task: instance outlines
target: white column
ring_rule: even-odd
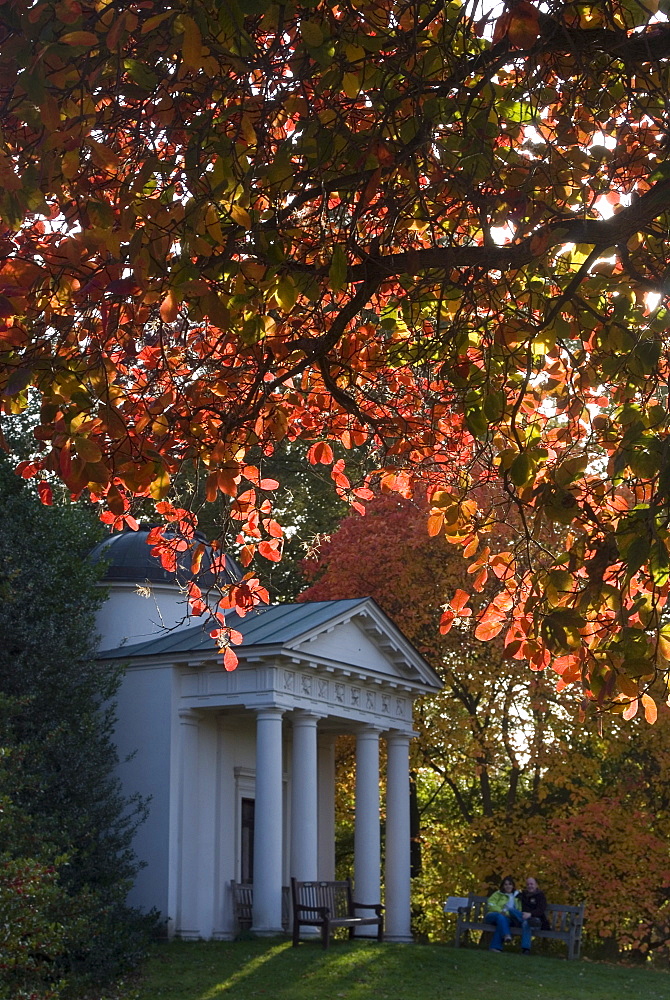
[[[317,877],[321,880],[332,881],[335,877],[335,735],[331,733],[321,734],[318,743],[318,852]]]
[[[180,791],[179,829],[177,848],[178,870],[178,907],[176,925],[176,935],[186,939],[196,939],[200,937],[198,918],[199,857],[198,852],[199,827],[199,718],[196,712],[182,709],[179,713],[180,757],[179,771]]]
[[[257,710],[256,756],[256,785],[254,832],[254,874],[253,931],[261,936],[282,933],[281,909],[283,837],[282,793],[282,710],[274,707]]]
[[[410,896],[411,876],[410,843],[409,748],[410,735],[402,732],[392,731],[387,734],[386,830],[385,857],[385,938],[392,941],[412,941]]]
[[[356,745],[355,825],[354,860],[354,897],[356,901],[367,904],[380,903],[380,849],[379,782],[379,731],[368,726],[357,730]],[[361,927],[356,936],[376,936],[376,929]]]
[[[317,877],[317,729],[318,716],[303,711],[296,711],[293,715],[293,739],[291,793],[291,834],[290,875],[301,881],[314,881]]]

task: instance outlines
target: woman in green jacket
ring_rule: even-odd
[[[530,949],[531,932],[529,922],[525,920],[519,907],[518,894],[515,889],[515,881],[510,875],[503,879],[499,889],[490,896],[487,901],[487,912],[484,919],[488,923],[494,926],[495,930],[489,951],[502,952],[504,942],[511,941],[510,926],[520,926],[522,930],[521,940],[522,952]]]

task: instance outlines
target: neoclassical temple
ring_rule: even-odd
[[[281,934],[283,889],[293,876],[302,880],[335,878],[335,740],[340,733],[356,736],[354,897],[365,903],[384,902],[387,940],[411,941],[409,765],[413,701],[440,688],[440,679],[372,599],[271,605],[228,621],[244,635],[236,671],[226,672],[206,626],[187,615],[182,587],[150,554],[145,530],[109,536],[92,554],[105,562],[109,597],[99,616],[100,661],[121,661],[127,666],[118,697],[117,743],[124,791],[149,798],[149,816],[136,835],[135,851],[144,864],[129,900],[144,909],[156,907],[166,919],[169,934],[189,939],[232,938],[238,931],[230,881],[253,883],[253,931],[261,935]],[[381,809],[385,833],[385,871],[381,871]],[[386,747],[384,776],[380,772],[380,742]]]

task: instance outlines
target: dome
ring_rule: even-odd
[[[138,530],[126,529],[122,532],[109,535],[94,547],[89,556],[92,562],[106,564],[103,580],[110,582],[155,583],[172,584],[176,582],[183,585],[193,578],[203,589],[217,583],[217,575],[211,569],[213,551],[203,535],[198,532],[189,549],[179,553],[177,573],[173,573],[165,569],[157,558],[151,554],[151,546],[146,543],[152,525],[141,525]],[[241,579],[244,573],[235,560],[225,553],[225,574],[218,573],[218,583],[225,584]],[[199,573],[194,574],[191,569],[192,551],[198,544],[206,544]],[[166,538],[174,538],[175,534],[167,530]]]

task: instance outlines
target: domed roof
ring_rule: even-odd
[[[110,582],[155,583],[178,584],[183,585],[194,578],[200,587],[207,587],[216,583],[225,584],[241,579],[243,572],[231,555],[225,554],[225,572],[216,574],[210,569],[214,553],[204,536],[198,532],[188,549],[178,554],[178,572],[173,573],[165,569],[157,558],[151,554],[151,546],[146,543],[152,525],[141,525],[138,530],[127,529],[122,532],[109,535],[94,547],[89,556],[93,562],[104,562],[106,567],[103,579]],[[195,575],[191,568],[194,547],[204,543],[206,547],[202,559],[200,571]],[[175,534],[167,530],[166,538],[174,538]]]

